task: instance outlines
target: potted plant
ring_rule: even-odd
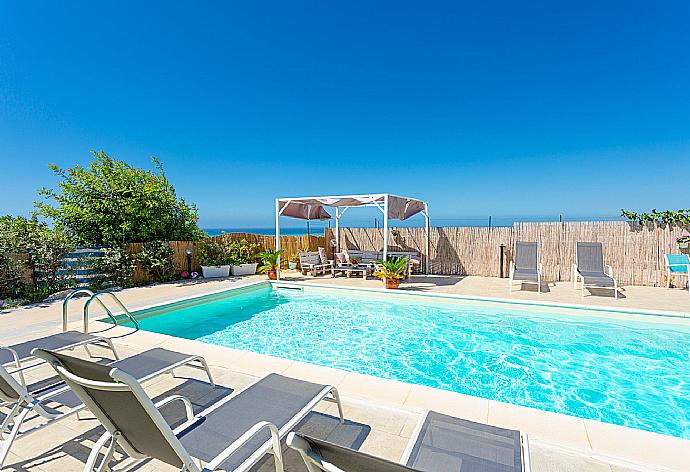
[[[288,264],[288,268],[291,270],[296,270],[298,266],[299,258],[299,253],[294,253],[289,257]]]
[[[261,248],[260,244],[250,243],[247,240],[243,239],[239,241],[234,241],[229,244],[228,249],[232,270],[232,274],[236,276],[249,275],[255,274],[257,269],[257,255]]]
[[[203,242],[198,250],[197,256],[202,269],[203,278],[229,277],[230,272],[230,259],[226,245],[219,243],[211,240]]]
[[[679,246],[679,248],[684,249],[688,248],[690,244],[690,233],[687,233],[687,232],[682,235],[676,239],[677,242]]]
[[[376,262],[376,268],[373,275],[379,278],[384,282],[385,288],[390,289],[398,289],[400,282],[403,279],[408,268],[409,261],[407,257],[392,257],[385,261]]]
[[[277,271],[280,257],[284,251],[282,250],[277,251],[273,249],[267,249],[257,255],[261,261],[263,265],[258,268],[259,273],[267,273],[268,279],[273,280],[277,280]]]

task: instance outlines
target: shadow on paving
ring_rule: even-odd
[[[367,425],[346,420],[344,424],[340,425],[339,418],[321,413],[311,412],[298,426],[296,430],[309,435],[355,449],[359,449],[372,429]],[[43,470],[49,470],[67,455],[85,464],[92,447],[105,430],[99,425],[73,438],[66,439],[64,443],[44,452],[30,460],[23,461],[4,467],[3,472],[24,472],[35,471],[38,466]],[[182,395],[191,401],[196,414],[231,394],[235,390],[218,384],[215,389],[211,389],[207,383],[192,379],[186,379],[183,383],[151,399],[155,403],[171,395]],[[285,472],[308,472],[298,453],[288,448],[283,440]],[[161,408],[161,412],[166,420],[173,428],[185,421],[186,417],[179,403],[175,402]],[[131,462],[120,449],[116,455],[112,465],[115,470],[140,470],[150,463],[155,465],[156,461],[148,460],[129,465]],[[273,456],[267,454],[256,466],[252,468],[252,472],[269,472],[275,470]],[[50,425],[41,432],[36,433],[36,440],[42,434],[50,433]],[[87,410],[81,413],[83,419],[94,419]]]

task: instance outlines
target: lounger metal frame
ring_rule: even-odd
[[[607,269],[605,273],[607,275],[613,279],[613,287],[609,287],[596,284],[584,284],[584,277],[580,273],[577,267],[577,264],[573,264],[572,268],[573,274],[572,276],[573,280],[573,288],[577,291],[577,284],[579,280],[581,283],[581,296],[584,297],[585,295],[585,287],[614,290],[614,298],[618,300],[618,287],[617,282],[613,275],[613,271],[612,266],[608,265],[604,265]]]
[[[23,387],[27,387],[24,375],[24,371],[35,367],[43,363],[45,361],[38,360],[32,355],[20,358],[16,350],[11,346],[0,346],[0,350],[9,351],[13,358],[13,360],[3,365],[4,367],[14,363],[14,369],[7,371],[11,374],[19,374]],[[109,338],[101,336],[93,336],[93,338],[73,343],[54,350],[57,352],[67,350],[72,350],[78,347],[84,347],[88,355],[92,357],[91,353],[88,348],[89,345],[93,345],[107,348],[111,351],[116,359],[119,360],[119,356],[112,342]],[[32,360],[36,362],[27,363]]]
[[[614,291],[614,298],[618,300],[618,288],[617,281],[613,275],[613,270],[611,265],[606,264],[603,266],[607,269],[603,272],[613,280],[613,287],[604,286],[597,284],[585,284],[584,278],[579,271],[577,261],[577,242],[575,248],[576,263],[573,263],[572,268],[573,289],[577,290],[577,285],[578,279],[581,283],[581,297],[585,297],[585,288],[588,287],[592,288],[609,289]]]
[[[535,284],[537,285],[538,293],[541,293],[541,281],[543,269],[540,259],[539,252],[539,248],[537,244],[537,253],[536,251],[537,259],[537,268],[536,266],[537,274],[537,282],[526,280],[517,280],[521,283]],[[509,292],[513,292],[514,277],[515,265],[515,261],[511,260],[509,268]]]
[[[664,254],[664,262],[666,270],[666,288],[670,290],[671,276],[678,276],[686,278],[688,287],[687,288],[690,293],[690,264],[674,263],[670,263],[668,258],[669,254]],[[671,269],[673,267],[686,267],[686,272],[672,272]]]
[[[81,387],[86,387],[99,390],[117,392],[132,392],[164,438],[183,464],[179,472],[205,472],[214,470],[260,431],[268,429],[272,438],[267,441],[239,466],[234,472],[247,471],[267,453],[274,454],[276,472],[284,472],[280,439],[289,432],[322,400],[338,403],[341,424],[344,421],[340,399],[336,388],[328,385],[280,430],[274,425],[266,421],[258,422],[202,468],[181,443],[176,434],[194,425],[211,412],[229,401],[261,380],[254,382],[240,391],[233,393],[194,417],[191,402],[186,398],[179,395],[170,396],[154,404],[137,381],[127,373],[118,369],[112,369],[109,374],[116,382],[99,382],[76,376],[62,366],[59,360],[46,351],[41,351],[36,354],[50,363],[72,389],[81,393],[80,397],[105,428],[105,432],[94,445],[84,468],[84,472],[104,472],[109,471],[108,465],[118,444],[133,459],[144,459],[148,457],[139,453],[121,434],[107,416]],[[186,421],[173,430],[165,420],[159,410],[162,406],[176,401],[181,402],[185,406]],[[106,447],[103,459],[99,461],[100,451]]]
[[[2,467],[12,445],[14,441],[19,435],[21,427],[31,411],[47,421],[27,431],[22,432],[21,437],[33,433],[49,425],[78,413],[87,406],[83,403],[60,413],[51,413],[43,407],[42,403],[70,390],[70,386],[66,384],[61,388],[49,391],[45,395],[36,396],[43,391],[54,388],[56,384],[49,385],[35,392],[30,393],[24,383],[20,384],[7,370],[0,366],[0,378],[4,379],[15,391],[19,397],[17,401],[4,397],[0,392],[0,400],[7,402],[7,406],[12,405],[8,414],[0,425],[0,467]],[[168,373],[174,373],[175,369],[185,366],[205,371],[211,387],[215,389],[215,382],[205,359],[198,355],[189,355],[187,357],[143,377],[139,381],[143,383]]]
[[[294,433],[289,433],[287,440],[287,444],[292,448],[298,451],[302,457],[309,472],[360,472],[358,471],[346,471],[339,468],[330,463],[323,461],[319,455],[313,452],[308,442]],[[419,439],[424,424],[429,413],[427,409],[420,418],[401,458],[399,462],[402,466],[409,467],[407,463],[413,450]],[[528,434],[520,431],[520,441],[523,472],[531,472],[531,467]]]

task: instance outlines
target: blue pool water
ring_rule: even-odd
[[[181,306],[163,314],[140,318],[141,329],[336,368],[567,414],[690,439],[690,330],[684,327],[626,322],[603,318],[543,314],[513,307],[482,306],[480,302],[472,306],[380,296],[376,298],[345,295],[325,292],[304,293],[264,287],[256,290],[195,305]]]

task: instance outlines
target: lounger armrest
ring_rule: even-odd
[[[204,467],[203,472],[207,472],[214,471],[229,457],[250,440],[254,436],[259,432],[265,428],[268,428],[271,434],[275,458],[276,461],[282,461],[280,445],[280,437],[278,428],[273,424],[267,421],[263,421],[256,424],[231,444],[213,459]]]
[[[17,352],[13,348],[5,346],[0,346],[0,350],[4,350],[10,352],[14,360],[15,366],[18,368],[22,367],[21,366],[21,360],[20,360]]]
[[[572,266],[573,278],[577,273],[578,275],[579,271],[578,267],[576,263],[573,263]]]
[[[290,447],[298,451],[303,458],[306,464],[312,463],[321,469],[327,472],[344,472],[343,470],[330,463],[324,461],[323,458],[313,451],[307,441],[293,432],[291,432],[287,437],[286,444]]]
[[[195,419],[191,402],[188,398],[180,395],[171,395],[154,404],[155,408],[159,410],[164,406],[173,402],[178,401],[182,403],[184,407],[187,421],[182,426],[188,426],[188,423]]]
[[[611,265],[606,265],[607,271],[607,275],[612,278],[614,278],[613,275],[613,270]]]
[[[539,275],[541,275],[543,271],[543,267],[541,262],[539,262],[537,267],[537,271]]]
[[[510,262],[509,269],[509,276],[511,279],[514,272],[514,261],[511,260]]]

